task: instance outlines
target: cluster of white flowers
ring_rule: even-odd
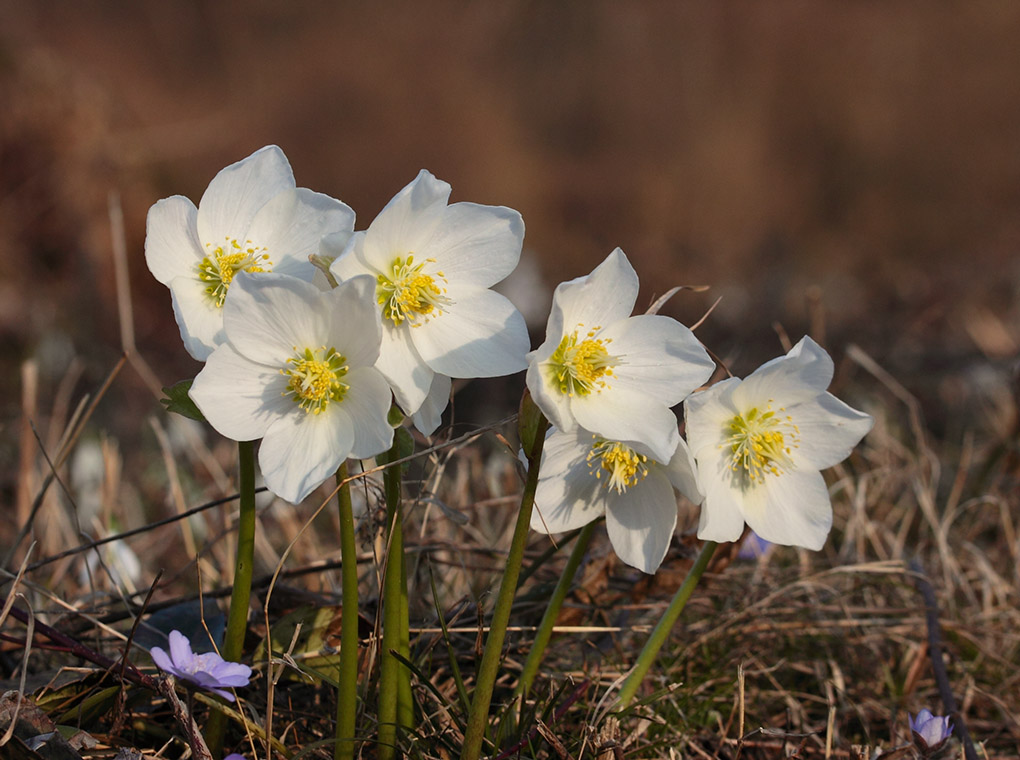
[[[532,352],[523,317],[507,299],[490,289],[514,271],[521,253],[525,223],[514,209],[448,201],[451,187],[424,170],[392,199],[364,231],[354,232],[355,212],[338,200],[297,187],[283,151],[272,145],[218,173],[196,207],[180,195],[157,202],[147,216],[146,260],[156,279],[168,286],[185,348],[204,363],[190,396],[215,429],[233,440],[263,439],[258,457],[267,487],[292,503],[305,498],[349,457],[368,458],[389,448],[394,434],[386,419],[392,398],[426,436],[436,429],[449,398],[452,378],[496,377],[527,369],[527,388],[551,424],[545,443],[532,527],[547,534],[575,529],[605,514],[610,540],[624,562],[653,573],[666,553],[677,522],[676,489],[702,508],[698,536],[715,541],[737,541],[747,523],[767,542],[818,549],[828,534],[833,514],[821,470],[842,460],[871,427],[871,418],[846,406],[826,391],[834,371],[827,353],[808,338],[742,381],[733,377],[702,390],[717,366],[689,329],[667,316],[633,314],[639,278],[619,248],[590,274],[556,287],[544,342]],[[684,404],[688,441],[681,438],[673,407]]]

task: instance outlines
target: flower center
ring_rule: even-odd
[[[795,467],[790,455],[793,448],[798,448],[799,428],[792,423],[791,417],[782,415],[785,410],[772,411],[770,399],[764,412],[755,407],[744,413],[736,415],[725,425],[724,430],[727,436],[720,447],[729,446],[731,453],[730,469],[744,478],[748,485],[764,483],[766,476],[770,474],[777,476]]]
[[[426,259],[420,263],[415,263],[413,254],[409,253],[406,258],[398,256],[392,262],[387,272],[377,275],[376,299],[383,309],[383,316],[397,326],[408,320],[412,326],[418,326],[439,315],[452,301],[445,294],[447,289],[436,282],[447,283],[443,271],[427,274],[422,271],[427,263],[435,263],[434,259]]]
[[[218,308],[223,306],[230,284],[238,271],[259,272],[272,271],[272,265],[266,248],[254,246],[250,240],[246,240],[243,247],[236,239],[226,238],[224,244],[212,249],[212,244],[205,244],[212,251],[196,266],[199,279],[206,284],[205,293],[211,302]]]
[[[295,346],[295,357],[287,359],[288,367],[279,371],[291,379],[282,395],[292,396],[294,401],[307,412],[319,414],[326,409],[331,401],[341,402],[350,387],[342,381],[349,369],[346,363],[346,358],[331,348],[320,347],[314,350],[308,347],[301,353]]]
[[[609,386],[603,378],[612,376],[614,367],[618,361],[617,357],[610,355],[607,350],[607,346],[612,340],[593,337],[601,327],[595,326],[579,341],[579,329],[565,336],[550,358],[548,363],[551,370],[552,380],[559,388],[560,392],[569,396],[588,396],[594,389],[597,393]]]
[[[613,489],[621,494],[644,478],[648,471],[648,458],[622,443],[603,440],[597,438],[586,458],[590,471],[600,482],[604,471],[609,473],[608,480],[604,484],[607,489]]]

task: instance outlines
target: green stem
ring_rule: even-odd
[[[403,726],[411,705],[400,706],[402,693],[405,699],[410,695],[409,671],[391,654],[392,650],[404,655],[402,637],[403,624],[407,616],[407,598],[401,506],[401,467],[397,465],[384,469],[384,483],[389,527],[388,548],[383,586],[383,619],[378,708],[378,760],[389,760],[394,756],[396,748],[398,719]],[[391,462],[400,458],[396,439],[388,457]],[[401,684],[407,678],[407,686]]]
[[[539,626],[531,649],[525,662],[514,694],[523,698],[527,697],[540,665],[564,600],[570,589],[579,566],[590,543],[597,521],[592,521],[583,527],[577,538],[575,545],[561,575],[558,583],[551,596]]]
[[[359,608],[357,556],[354,521],[349,483],[344,483],[349,475],[346,462],[339,467],[336,477],[338,484],[342,484],[337,495],[340,525],[342,586],[341,641],[339,660],[336,742],[334,752],[335,760],[349,760],[355,757],[355,732],[356,726],[359,646],[358,639],[358,612]]]
[[[237,662],[241,659],[247,627],[253,570],[256,517],[255,494],[255,458],[253,441],[238,442],[239,481],[239,514],[236,559],[232,592],[223,644],[219,653],[227,662]],[[209,717],[205,732],[206,741],[214,758],[221,757],[227,717],[221,712],[213,712]]]
[[[501,584],[478,672],[460,760],[478,760],[486,728],[493,689],[498,671],[502,650],[530,528],[532,514],[547,421],[541,416],[528,459],[528,472],[519,512]]]
[[[650,635],[637,660],[621,689],[617,700],[621,708],[626,708],[630,703],[651,666],[655,661],[659,651],[668,638],[671,631],[704,572],[718,544],[709,540],[703,546],[695,562],[684,581],[677,591],[663,616]]]

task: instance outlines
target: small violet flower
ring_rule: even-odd
[[[675,320],[661,315],[631,315],[639,290],[638,276],[622,250],[617,248],[589,275],[556,286],[544,344],[528,355],[527,385],[537,406],[555,427],[567,434],[581,427],[607,440],[636,442],[648,449],[648,454],[659,462],[669,462],[677,448],[680,438],[672,408],[709,379],[716,365],[689,329]]]
[[[908,715],[908,721],[916,744],[923,753],[931,753],[937,750],[947,741],[953,730],[953,726],[948,716],[935,716],[926,708],[917,713],[916,719]]]
[[[268,489],[292,504],[303,500],[348,458],[369,458],[391,447],[394,432],[387,420],[391,395],[385,378],[374,366],[379,353],[382,326],[374,298],[374,282],[369,277],[356,277],[324,292],[312,284],[287,275],[240,273],[235,280],[223,311],[226,341],[213,352],[192,385],[190,395],[212,426],[225,437],[238,441],[262,439],[259,451],[260,467]]]
[[[160,647],[151,647],[150,654],[154,663],[162,670],[194,685],[212,692],[231,702],[235,701],[233,694],[226,689],[248,686],[251,674],[251,668],[243,664],[225,661],[219,654],[212,652],[194,655],[189,640],[179,630],[172,630],[169,636],[169,654]]]
[[[682,438],[668,463],[657,462],[649,449],[642,444],[606,440],[581,428],[568,433],[550,428],[544,445],[531,528],[542,533],[562,533],[581,527],[605,514],[607,531],[615,552],[626,563],[647,573],[654,573],[662,562],[671,541],[677,520],[676,488],[696,504],[701,501],[693,471],[693,462]],[[674,425],[676,417],[666,410]]]
[[[685,399],[688,444],[696,462],[699,485],[705,496],[698,527],[698,538],[720,542],[737,541],[747,523],[764,541],[818,550],[823,546],[832,524],[832,510],[828,490],[820,471],[841,462],[873,425],[872,417],[851,408],[826,391],[833,375],[833,362],[826,352],[807,336],[786,354],[765,364],[745,379],[729,378]]]
[[[312,282],[318,272],[307,257],[318,252],[322,236],[344,239],[352,234],[355,218],[353,210],[336,199],[297,186],[289,163],[281,148],[271,145],[220,171],[206,189],[197,208],[187,197],[173,196],[159,201],[147,212],[145,254],[148,267],[156,279],[170,289],[174,311],[186,350],[196,359],[203,362],[223,340],[223,308],[230,285],[238,273],[277,272]]]
[[[530,341],[523,317],[507,298],[489,289],[512,273],[520,258],[525,227],[519,212],[508,208],[462,202],[447,204],[452,187],[424,170],[388,203],[364,232],[327,236],[322,240],[322,256],[335,259],[329,271],[340,281],[368,273],[375,281],[375,302],[383,323],[382,345],[377,366],[389,383],[398,404],[424,434],[430,434],[439,423],[439,417],[449,400],[450,378],[498,377],[524,370]]]

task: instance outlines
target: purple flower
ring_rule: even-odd
[[[948,716],[934,716],[928,709],[922,709],[917,715],[916,719],[911,717],[908,712],[908,721],[916,743],[921,751],[927,753],[934,752],[948,739],[953,730],[953,726]]]
[[[236,753],[232,753],[224,758],[224,760],[246,760],[243,755]]]
[[[752,560],[757,559],[764,555],[770,548],[774,544],[762,538],[754,531],[750,531],[742,543],[738,552],[738,559],[747,560]]]
[[[234,697],[225,687],[242,687],[248,685],[251,674],[251,668],[243,664],[227,662],[218,654],[214,652],[194,654],[189,641],[179,630],[173,630],[169,636],[169,655],[160,647],[151,647],[150,654],[155,664],[162,670],[199,687],[213,692],[231,702],[235,701]]]

